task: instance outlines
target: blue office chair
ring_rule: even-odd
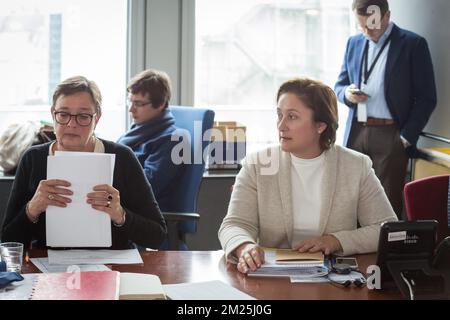
[[[175,133],[181,136],[186,150],[190,151],[189,155],[184,155],[189,162],[183,164],[185,167],[182,175],[178,181],[174,191],[169,212],[162,212],[168,226],[168,242],[163,246],[167,246],[169,250],[187,250],[185,239],[187,233],[195,233],[197,228],[197,222],[199,218],[197,211],[197,200],[201,182],[205,168],[205,159],[202,157],[210,142],[211,133],[207,130],[212,128],[214,120],[214,113],[212,110],[189,107],[175,106],[171,106],[170,109],[175,119],[175,125],[180,129]]]

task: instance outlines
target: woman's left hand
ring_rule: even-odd
[[[335,236],[331,235],[324,235],[324,236],[302,241],[296,245],[292,248],[301,252],[309,252],[313,253],[321,251],[326,255],[337,252],[342,251],[343,249],[340,242]]]
[[[87,196],[87,203],[91,205],[95,209],[109,214],[110,218],[115,224],[120,225],[124,223],[124,210],[120,203],[120,192],[112,186],[108,185],[98,185],[93,188],[94,192],[88,193]]]

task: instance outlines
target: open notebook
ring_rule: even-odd
[[[160,280],[158,276],[149,274],[129,273],[120,273],[120,289],[119,296],[120,300],[162,300],[166,299],[166,297]]]
[[[120,273],[116,271],[88,271],[90,272],[69,273],[24,274],[25,281],[15,283],[5,292],[0,294],[0,300],[5,299],[15,299],[22,300],[26,299],[37,300],[119,300],[143,300],[166,299],[159,277],[155,275],[132,273]]]

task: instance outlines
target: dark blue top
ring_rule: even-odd
[[[142,124],[134,124],[129,131],[117,141],[131,148],[135,154],[144,170],[146,176],[152,187],[156,199],[162,211],[171,211],[171,200],[176,181],[182,174],[183,166],[174,164],[171,157],[172,150],[175,145],[179,143],[178,141],[171,141],[171,136],[177,128],[175,125],[175,120],[169,109],[165,109],[158,117]]]

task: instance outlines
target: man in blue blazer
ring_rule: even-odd
[[[389,5],[387,0],[354,0],[352,8],[363,33],[352,37],[348,41],[343,65],[334,89],[339,100],[350,108],[343,144],[350,148],[368,155],[372,159],[374,169],[381,182],[396,213],[400,218],[402,211],[402,192],[406,173],[408,157],[414,157],[418,139],[437,103],[434,75],[430,52],[426,40],[421,36],[400,28],[390,21]]]

